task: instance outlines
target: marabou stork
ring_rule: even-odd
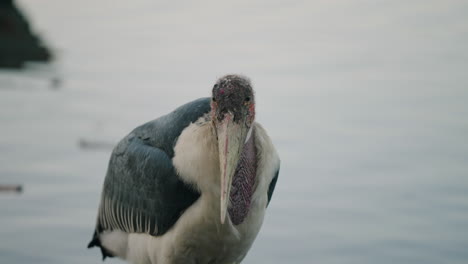
[[[183,105],[171,113],[139,126],[117,144],[112,153],[103,188],[94,235],[88,247],[99,246],[104,258],[116,256],[133,263],[163,264],[176,263],[238,263],[243,260],[257,235],[262,224],[266,208],[272,196],[279,173],[280,161],[277,153],[264,128],[255,121],[255,96],[250,82],[247,78],[237,75],[228,75],[219,79],[213,87],[211,98],[202,98]]]

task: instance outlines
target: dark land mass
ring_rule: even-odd
[[[25,62],[47,62],[52,59],[52,55],[48,48],[44,45],[38,36],[32,32],[27,17],[22,14],[15,4],[14,0],[0,0],[0,68],[19,68],[23,67]]]

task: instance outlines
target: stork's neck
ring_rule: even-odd
[[[252,128],[249,132],[249,137],[243,148],[233,179],[230,196],[230,205],[228,209],[230,218],[234,225],[237,225],[242,223],[248,214],[255,186],[257,166],[257,150],[255,144],[255,134]]]
[[[181,179],[188,184],[193,185],[209,203],[206,204],[214,214],[213,219],[219,219],[220,197],[220,176],[218,146],[216,131],[208,115],[201,118],[185,129],[179,137],[175,147],[175,155],[173,159],[173,163]],[[257,160],[256,137],[256,130],[253,125],[250,134],[241,154],[233,179],[230,195],[230,204],[228,211],[231,221],[236,225],[242,223],[248,214],[256,184]]]

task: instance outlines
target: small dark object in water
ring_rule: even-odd
[[[50,84],[50,88],[54,90],[56,90],[60,88],[62,84],[62,82],[61,78],[57,77],[53,77],[52,79],[51,77]]]
[[[0,192],[15,192],[20,193],[24,190],[23,189],[22,185],[0,185]]]
[[[80,148],[89,150],[104,149],[111,150],[114,146],[114,144],[107,142],[97,141],[93,141],[85,139],[80,139],[78,143]]]

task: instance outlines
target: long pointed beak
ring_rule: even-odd
[[[238,123],[233,121],[234,116],[229,112],[217,126],[219,156],[221,176],[221,195],[220,201],[221,223],[224,224],[229,204],[232,181],[244,144],[247,134],[248,128],[245,124],[244,120]]]

